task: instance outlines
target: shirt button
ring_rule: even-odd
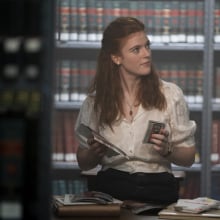
[[[152,168],[155,169],[157,168],[157,165],[153,165]]]

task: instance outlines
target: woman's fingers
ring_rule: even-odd
[[[103,157],[105,154],[107,150],[107,147],[99,143],[92,138],[89,138],[87,141],[88,145],[89,144],[91,152],[99,157]]]

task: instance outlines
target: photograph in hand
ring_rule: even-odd
[[[152,134],[159,134],[162,128],[165,128],[165,124],[161,122],[157,121],[154,121],[150,120],[148,125],[147,130],[144,137],[143,142],[144,143],[151,143],[150,140]]]

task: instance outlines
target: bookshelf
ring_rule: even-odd
[[[0,219],[7,219],[22,220],[27,219],[42,220],[46,220],[50,219],[50,204],[51,184],[50,179],[51,131],[51,115],[53,104],[53,93],[52,88],[53,74],[53,31],[53,2],[49,0],[22,0],[18,1],[8,0],[1,0],[0,7],[0,96]]]
[[[79,83],[83,81],[85,87],[94,71],[95,67],[94,62],[96,59],[100,46],[100,30],[111,20],[120,14],[135,16],[143,20],[146,24],[148,31],[148,35],[152,43],[151,45],[154,63],[161,74],[162,78],[175,82],[181,86],[183,90],[189,105],[191,118],[197,122],[198,126],[198,130],[196,136],[198,155],[196,163],[190,168],[185,168],[174,166],[173,170],[183,170],[194,178],[191,174],[195,173],[199,180],[198,184],[200,189],[199,196],[212,196],[217,176],[217,171],[220,171],[219,163],[215,164],[210,161],[212,150],[212,129],[213,119],[220,121],[219,68],[218,58],[220,54],[220,0],[169,0],[165,1],[157,0],[152,1],[148,0],[127,0],[115,1],[109,0],[105,1],[93,0],[88,4],[84,1],[77,5],[78,0],[70,0],[70,6],[68,6],[68,1],[62,1],[64,5],[60,5],[61,0],[57,0],[57,14],[55,40],[56,38],[56,58],[58,65],[56,74],[58,83],[62,75],[66,75],[67,81],[73,79],[71,75],[72,71],[80,76],[80,72],[88,76],[81,79],[77,79]],[[76,115],[85,96],[85,91],[79,89],[78,92],[72,92],[75,90],[70,85],[66,87],[65,95],[62,94],[62,89],[59,83],[55,91],[55,106],[54,108],[56,112],[67,111],[73,111]],[[70,27],[71,19],[75,19],[73,18],[82,20],[82,29]],[[61,74],[63,70],[59,61],[69,62],[69,75]],[[97,26],[89,27],[91,20],[97,22]],[[66,24],[62,25],[62,19],[67,20]],[[57,164],[54,160],[54,166],[59,169]],[[84,11],[77,15],[77,7],[79,12]],[[97,9],[97,15],[93,13]],[[99,7],[95,9],[97,3]],[[87,14],[83,13],[87,9]],[[60,169],[65,169],[61,165]]]

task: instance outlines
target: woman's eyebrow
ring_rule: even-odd
[[[143,45],[138,44],[133,46],[129,49],[129,50],[131,53],[134,49],[139,48]]]
[[[131,51],[134,49],[142,46],[142,44],[138,44],[133,46],[128,50]],[[145,41],[144,46],[147,44],[149,45],[150,44],[150,40],[146,40],[146,43]]]

